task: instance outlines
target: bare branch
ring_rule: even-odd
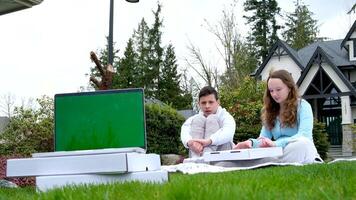
[[[185,60],[189,67],[190,67],[197,73],[199,77],[203,79],[207,85],[214,86],[216,86],[216,82],[217,84],[215,77],[214,72],[217,72],[217,69],[210,66],[206,63],[199,48],[195,47],[191,42],[187,47],[190,53],[190,60],[189,60],[186,58]]]
[[[0,104],[1,112],[6,115],[9,119],[11,119],[13,112],[15,102],[16,98],[15,95],[11,94],[12,93],[8,93],[1,96],[1,102]]]

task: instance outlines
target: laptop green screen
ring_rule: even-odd
[[[115,148],[140,147],[146,149],[145,117],[143,89],[127,89],[125,90],[114,90],[76,93],[58,94],[55,95],[55,151],[90,150],[94,149]]]

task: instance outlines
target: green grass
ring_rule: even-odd
[[[292,166],[283,166],[269,167],[252,170],[227,172],[223,173],[207,173],[192,175],[186,175],[178,173],[170,174],[169,182],[162,184],[147,184],[136,182],[106,185],[67,187],[50,191],[46,193],[36,193],[34,188],[6,189],[0,189],[0,199],[76,199],[74,200],[89,199],[186,199],[293,199],[356,199],[356,161],[351,162],[342,162],[331,164],[323,164],[309,165],[300,167]]]

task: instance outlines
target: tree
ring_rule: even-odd
[[[218,40],[220,44],[220,48],[217,48],[219,52],[225,63],[226,69],[225,73],[220,77],[221,81],[221,84],[228,86],[231,88],[236,88],[244,77],[250,74],[255,68],[257,64],[257,60],[253,51],[251,51],[247,44],[242,40],[238,31],[238,26],[236,18],[234,14],[234,9],[237,4],[233,4],[230,9],[224,9],[222,12],[222,17],[218,24],[214,26],[211,25],[207,22],[210,32],[214,34]]]
[[[13,113],[15,101],[16,99],[14,95],[10,93],[6,93],[8,94],[3,94],[1,97],[0,107],[1,109],[0,111],[4,114],[10,119],[11,119]]]
[[[262,125],[260,118],[260,112],[263,106],[263,96],[266,86],[265,82],[259,81],[250,76],[246,76],[241,82],[238,88],[232,88],[222,86],[220,92],[220,102],[234,118],[236,122],[237,129],[235,135],[235,141],[243,141],[249,138],[257,138]]]
[[[199,48],[190,43],[191,44],[187,47],[190,53],[190,59],[186,58],[185,60],[189,67],[195,71],[201,79],[206,83],[203,84],[217,88],[219,88],[219,74],[216,66],[212,66],[208,63],[207,63],[202,54]]]
[[[154,19],[154,23],[150,27],[146,22],[144,18],[143,18],[127,43],[123,56],[114,67],[116,69],[116,73],[113,77],[113,88],[118,88],[139,87],[144,88],[145,96],[151,98],[153,97],[165,102],[170,103],[177,108],[189,107],[191,98],[186,92],[181,90],[180,85],[180,76],[177,71],[178,66],[176,60],[173,45],[169,45],[165,48],[161,41],[163,22],[160,15],[161,11],[161,6],[159,3],[156,11],[153,11]],[[107,48],[101,51],[101,58],[103,59],[107,58]],[[96,71],[92,69],[92,74],[99,75]],[[104,64],[108,62],[107,61],[102,63]]]
[[[216,50],[220,55],[224,62],[225,66],[225,71],[222,75],[218,74],[217,67],[209,65],[209,63],[206,58],[204,58],[199,48],[190,43],[188,49],[190,52],[190,58],[186,59],[188,66],[194,70],[205,83],[205,85],[209,85],[218,88],[222,86],[227,86],[230,88],[237,88],[241,81],[245,76],[250,74],[255,69],[258,62],[253,48],[249,48],[248,43],[243,41],[239,33],[239,27],[234,13],[235,3],[233,3],[229,9],[224,9],[222,12],[222,16],[217,24],[210,24],[206,19],[207,30],[215,36],[218,42]]]
[[[282,34],[286,42],[291,45],[292,48],[298,49],[302,48],[316,41],[317,39],[317,35],[319,31],[317,24],[317,20],[312,18],[313,14],[306,5],[297,1],[295,4],[295,9],[293,13],[287,14],[287,21],[285,24],[286,30]]]
[[[143,17],[140,23],[137,30],[134,31],[133,39],[136,53],[137,53],[138,59],[137,67],[138,73],[142,75],[139,85],[145,89],[145,95],[151,97],[155,97],[156,90],[159,90],[158,85],[160,68],[163,62],[162,58],[164,50],[161,44],[161,39],[163,22],[160,17],[161,9],[161,5],[158,3],[157,10],[153,12],[155,19],[154,23],[151,29],[147,24]]]
[[[192,99],[190,98],[191,96],[183,92],[180,86],[181,75],[178,74],[177,69],[178,67],[176,58],[173,45],[169,44],[165,51],[165,53],[160,74],[159,89],[157,92],[157,98],[160,100],[169,104],[174,108],[179,109],[184,109],[189,107]]]
[[[116,70],[118,74],[113,81],[113,86],[114,84],[116,88],[127,88],[140,87],[140,83],[139,80],[142,79],[141,74],[140,76],[139,71],[137,68],[137,55],[135,51],[134,50],[133,44],[133,40],[130,38],[127,44],[127,46],[124,53],[124,57],[119,61],[119,66]]]
[[[267,56],[269,47],[276,42],[277,38],[278,40],[277,32],[281,27],[277,24],[276,19],[276,15],[278,15],[280,11],[276,0],[246,0],[244,3],[244,11],[253,13],[249,16],[244,16],[247,20],[248,24],[252,25],[251,30],[252,30],[251,34],[247,39],[253,42],[253,43],[257,49],[258,55],[260,59],[264,60]]]
[[[148,61],[146,71],[146,76],[145,76],[147,83],[146,87],[147,93],[151,96],[156,97],[156,91],[160,90],[159,86],[160,84],[160,68],[162,67],[163,59],[163,55],[164,49],[161,45],[162,30],[161,30],[163,25],[163,21],[160,16],[161,10],[161,6],[158,2],[157,9],[154,13],[154,19],[155,17],[154,23],[148,32],[148,48],[149,48],[147,60]]]
[[[149,50],[148,43],[148,34],[149,28],[146,22],[143,18],[139,24],[137,30],[135,30],[132,38],[134,43],[134,49],[137,55],[137,73],[140,75],[137,80],[138,82],[138,86],[145,88],[145,94],[147,95],[150,93],[147,93],[146,89],[146,85],[148,85],[147,81],[151,81],[147,78],[146,79],[148,60],[148,54]]]

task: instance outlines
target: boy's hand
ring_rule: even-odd
[[[194,139],[194,141],[198,142],[204,147],[211,145],[212,141],[211,139]]]
[[[194,140],[189,140],[188,143],[187,142],[189,148],[194,152],[200,155],[202,153],[203,149],[203,145],[200,143]]]
[[[236,144],[233,148],[234,149],[245,149],[252,148],[252,141],[250,140],[245,140],[247,141],[240,142]]]

